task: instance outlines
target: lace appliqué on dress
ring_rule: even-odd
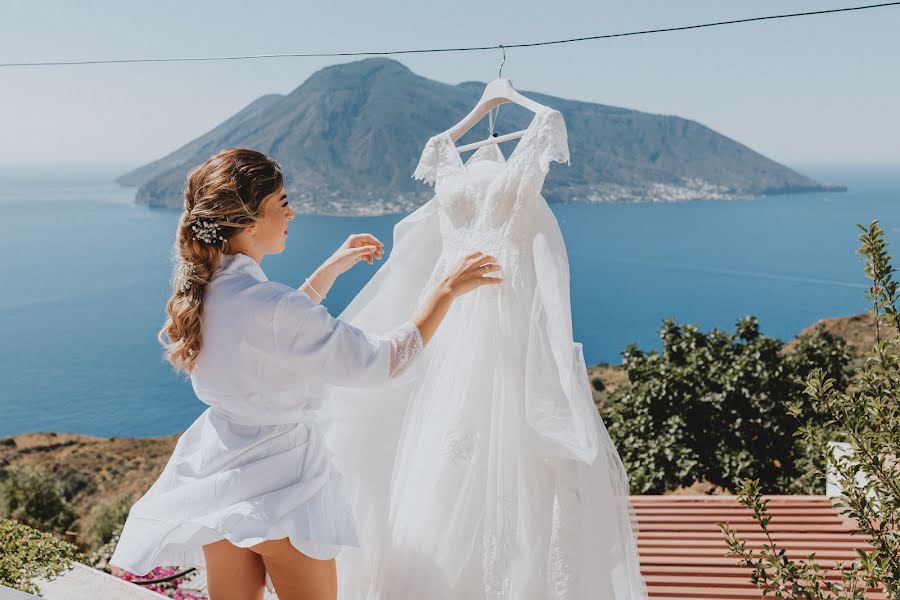
[[[403,373],[421,352],[424,346],[423,340],[418,328],[414,323],[407,321],[389,334],[390,346],[390,376],[395,377]]]
[[[491,600],[510,600],[509,595],[511,590],[510,567],[510,559],[514,551],[513,540],[515,536],[515,531],[517,502],[513,494],[507,493],[500,498],[502,504],[501,521],[485,532],[483,555],[483,573],[484,589],[486,597]]]
[[[502,600],[508,596],[510,589],[510,579],[506,573],[507,561],[505,557],[507,549],[501,545],[501,539],[496,536],[491,536],[486,539],[484,545],[483,571],[485,596],[493,600]]]
[[[574,597],[574,588],[576,572],[571,563],[571,559],[565,547],[567,539],[578,532],[572,532],[572,526],[563,522],[563,514],[559,496],[554,497],[548,567],[550,578],[550,584],[556,600],[567,600]]]
[[[451,461],[462,464],[471,462],[474,456],[477,442],[479,438],[478,433],[464,433],[458,430],[452,430],[447,433],[441,450],[443,454],[449,457]]]

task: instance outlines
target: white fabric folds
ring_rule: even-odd
[[[646,599],[635,542],[636,522],[629,502],[627,474],[593,403],[581,346],[572,339],[568,261],[559,225],[540,192],[551,161],[569,162],[566,125],[559,111],[549,109],[536,113],[525,134],[507,159],[496,145],[481,147],[465,162],[445,133],[428,140],[414,175],[436,186],[433,199],[395,225],[391,256],[340,316],[363,331],[389,331],[409,316],[423,296],[469,253],[481,250],[498,258],[504,281],[499,285],[482,287],[457,299],[419,359],[386,388],[329,387],[324,408],[329,415],[326,437],[338,467],[348,481],[361,546],[345,550],[338,557],[340,597],[345,600],[419,598],[438,600]]]
[[[324,385],[328,382],[357,387],[384,386],[399,379],[422,352],[422,338],[415,325],[407,321],[378,336],[330,316],[324,306],[314,304],[302,291],[268,280],[258,263],[244,254],[225,255],[205,292],[203,320],[203,346],[190,380],[199,399],[211,406],[181,435],[165,469],[153,486],[133,505],[110,564],[143,575],[157,566],[206,566],[201,546],[224,538],[241,547],[286,537],[300,551],[316,559],[332,559],[343,547],[358,545],[358,537],[343,479],[332,464],[322,432],[319,405]]]

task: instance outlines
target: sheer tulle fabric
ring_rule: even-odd
[[[467,254],[478,249],[498,257],[505,278],[501,285],[484,287],[458,298],[421,356],[392,386],[378,390],[330,389],[324,406],[331,416],[326,436],[338,467],[349,481],[361,547],[345,550],[338,557],[340,597],[348,600],[412,598],[447,599],[646,599],[635,543],[636,522],[629,503],[627,474],[594,407],[580,345],[572,341],[567,254],[558,224],[539,192],[551,161],[568,161],[565,125],[558,111],[537,112],[527,132],[507,161],[495,146],[480,148],[465,164],[446,135],[429,139],[415,175],[437,185],[433,199],[396,225],[391,256],[340,317],[365,330],[388,331],[408,317],[422,296]]]

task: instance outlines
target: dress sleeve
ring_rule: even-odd
[[[536,286],[532,304],[527,336],[524,402],[526,421],[541,438],[529,448],[544,455],[561,456],[592,465],[600,449],[601,422],[594,404],[581,344],[574,342],[571,315],[569,264],[563,238],[558,223],[545,201],[536,206],[534,215],[536,231],[532,247],[534,261]]]
[[[424,345],[420,332],[414,323],[407,321],[382,336],[372,335],[328,313],[326,307],[314,303],[301,290],[290,290],[277,301],[272,319],[276,353],[289,360],[295,359],[299,367],[329,383],[349,387],[365,387],[381,385],[402,374],[421,353]]]
[[[537,146],[538,161],[541,171],[545,176],[549,171],[549,166],[551,161],[570,164],[567,128],[562,114],[557,110],[553,109],[548,112],[543,122],[538,135]]]
[[[418,163],[413,173],[412,177],[418,180],[422,180],[428,184],[434,186],[438,175],[438,170],[440,163],[440,148],[438,144],[438,140],[435,135],[427,141],[424,147]]]

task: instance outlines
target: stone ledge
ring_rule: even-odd
[[[73,563],[72,568],[62,572],[52,579],[38,578],[34,580],[40,589],[42,597],[46,600],[95,600],[101,598],[115,598],[119,600],[159,600],[161,596],[153,592],[104,572],[79,563]]]

